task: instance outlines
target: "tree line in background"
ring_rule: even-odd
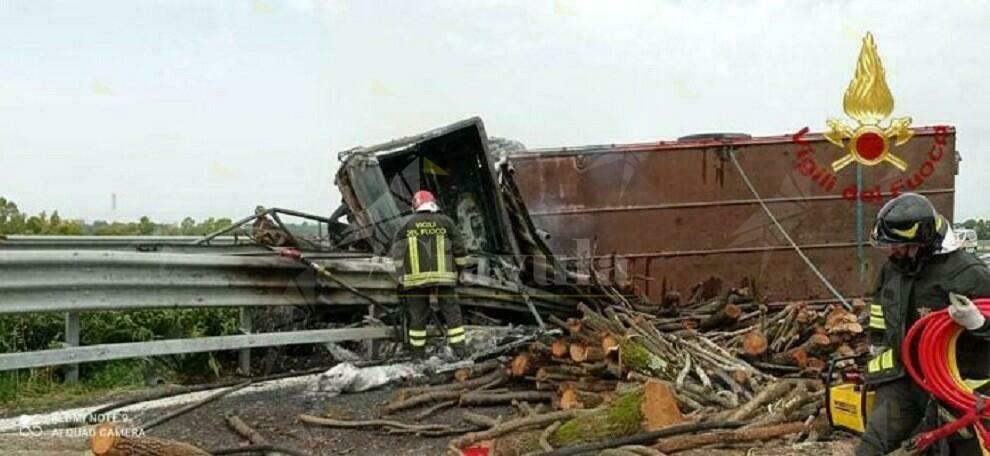
[[[0,197],[0,236],[17,234],[28,235],[205,235],[230,226],[233,222],[227,218],[208,218],[199,222],[188,217],[178,224],[155,223],[147,217],[142,217],[136,222],[117,222],[95,221],[91,223],[85,223],[81,220],[65,219],[60,216],[57,210],[49,214],[44,211],[36,215],[29,215],[21,211],[13,201]]]
[[[962,223],[960,226],[967,229],[972,229],[976,231],[979,239],[982,240],[990,239],[990,220],[978,219],[969,219]]]
[[[91,392],[140,385],[153,372],[159,372],[173,380],[184,382],[200,382],[212,380],[236,364],[236,353],[201,353],[88,363],[80,366],[80,385],[62,385],[58,367],[51,367],[0,372],[0,408],[19,403],[29,404],[33,401],[60,400],[70,397],[87,397]],[[217,308],[195,309],[161,309],[126,312],[88,312],[81,316],[81,339],[85,345],[236,334],[238,326],[237,309]],[[230,226],[232,221],[226,218],[209,218],[199,222],[189,217],[177,224],[155,223],[145,216],[136,222],[116,222],[96,221],[88,224],[81,220],[65,219],[56,211],[30,215],[23,212],[13,201],[0,197],[0,237],[11,235],[205,235]],[[63,338],[64,318],[61,314],[39,313],[35,314],[0,315],[0,353],[40,350],[60,345]]]

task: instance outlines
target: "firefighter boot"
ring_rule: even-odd
[[[419,362],[423,361],[427,359],[425,347],[410,347],[410,356],[413,362]]]

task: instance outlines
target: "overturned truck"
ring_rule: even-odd
[[[419,135],[376,146],[345,151],[336,181],[345,202],[330,218],[284,209],[263,207],[228,228],[201,238],[165,237],[48,237],[14,236],[0,241],[0,314],[63,312],[66,316],[66,347],[36,352],[0,354],[0,365],[4,370],[171,354],[260,347],[399,337],[389,326],[401,322],[393,264],[386,252],[399,223],[409,214],[409,195],[422,187],[433,190],[465,235],[474,264],[462,274],[457,298],[481,324],[542,324],[542,316],[575,314],[578,302],[620,302],[626,298],[593,275],[583,274],[556,261],[531,221],[504,162],[493,163],[481,120],[474,118]],[[80,312],[199,307],[240,308],[240,335],[79,347],[79,316]],[[319,229],[312,233],[299,233],[282,220],[288,216],[315,222]],[[258,325],[260,312],[280,314]],[[243,355],[241,365],[248,370],[249,356]]]
[[[781,228],[843,296],[863,296],[868,291],[884,256],[867,244],[874,217],[883,203],[902,191],[925,194],[945,217],[953,219],[955,178],[959,160],[955,147],[955,128],[944,126],[905,129],[906,143],[885,146],[880,157],[866,156],[876,166],[849,164],[852,152],[839,148],[826,134],[809,133],[807,128],[790,135],[755,137],[743,134],[706,134],[640,144],[612,144],[516,151],[509,155],[515,178],[536,225],[554,234],[548,243],[562,262],[572,258],[591,259],[602,268],[616,267],[637,290],[655,301],[672,292],[687,297],[698,283],[714,277],[732,286],[747,285],[763,299],[772,302],[830,300],[835,298],[782,234]],[[879,159],[897,154],[896,167]],[[765,205],[781,224],[779,229],[761,206]]]

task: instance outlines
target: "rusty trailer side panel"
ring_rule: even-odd
[[[865,269],[861,275],[857,244],[856,163],[833,173],[831,163],[846,153],[817,134],[806,134],[806,130],[792,136],[757,138],[720,138],[641,144],[534,150],[510,155],[518,184],[536,225],[554,234],[549,243],[555,254],[566,257],[595,257],[599,266],[609,266],[613,253],[636,287],[656,301],[667,290],[678,290],[684,297],[696,283],[714,276],[733,286],[744,283],[753,286],[762,297],[771,301],[830,299],[830,294],[779,233],[736,171],[728,155],[732,150],[760,196],[807,255],[845,296],[862,296],[867,292],[883,257],[867,244],[863,248]],[[866,240],[877,210],[897,192],[914,191],[928,196],[942,213],[952,221],[957,158],[952,127],[914,128],[914,139],[891,150],[909,165],[903,172],[890,165],[862,166],[862,240]]]

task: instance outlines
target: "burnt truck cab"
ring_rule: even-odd
[[[557,294],[564,307],[573,310],[576,300],[572,297],[584,293],[605,299],[606,293],[600,290],[601,282],[585,271],[557,261],[546,243],[550,234],[535,228],[513,176],[514,172],[508,160],[508,151],[524,149],[522,145],[511,141],[487,137],[481,118],[474,117],[420,134],[369,147],[358,147],[341,152],[338,157],[342,162],[334,180],[342,196],[342,205],[330,218],[336,220],[345,215],[348,223],[340,223],[335,249],[369,252],[382,257],[387,255],[396,233],[410,214],[412,195],[419,190],[429,190],[436,195],[441,210],[453,219],[463,235],[473,264],[463,276],[471,283],[514,288],[531,287]],[[590,302],[600,298],[585,298]]]
[[[452,218],[460,229],[470,254],[514,258],[519,252],[499,189],[499,181],[489,153],[484,126],[480,118],[475,117],[420,134],[369,147],[357,147],[338,154],[341,163],[335,182],[341,193],[345,208],[337,213],[346,213],[353,230],[344,237],[341,244],[350,245],[382,255],[386,254],[397,231],[412,211],[411,204],[412,195],[418,190],[429,190],[435,195],[442,212]]]

